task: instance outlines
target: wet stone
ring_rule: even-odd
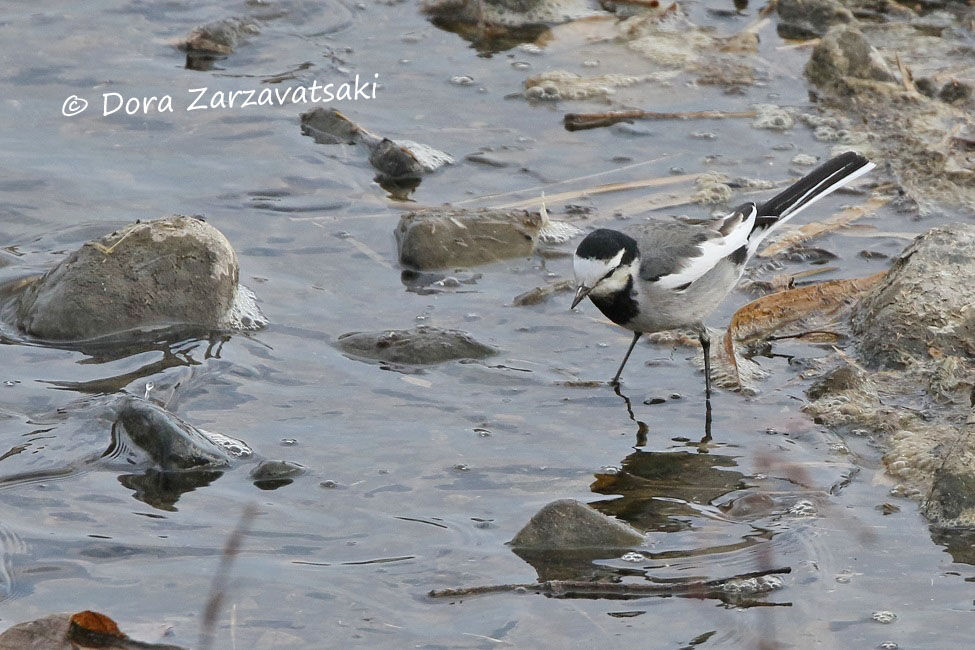
[[[229,467],[231,458],[222,446],[215,443],[198,429],[157,405],[137,397],[123,397],[119,403],[116,425],[113,429],[113,436],[117,436],[124,432],[135,447],[146,453],[154,466],[166,470],[209,469]],[[129,446],[116,440],[113,444],[125,448]]]
[[[69,255],[19,296],[16,314],[18,327],[32,335],[51,340],[72,341],[96,338],[138,329],[159,329],[172,327],[214,329],[221,327],[233,305],[237,293],[238,265],[236,254],[227,239],[215,228],[195,217],[175,216],[167,218],[137,223],[88,243]]]
[[[418,365],[439,363],[456,359],[481,359],[497,353],[495,349],[477,341],[469,334],[460,330],[444,329],[427,326],[420,326],[409,330],[388,330],[372,332],[353,332],[341,335],[338,340],[338,346],[346,353],[353,356],[395,363]]]
[[[933,229],[920,236],[896,258],[886,278],[869,291],[854,308],[852,316],[853,329],[860,337],[861,354],[872,364],[895,368],[905,367],[914,359],[928,359],[933,348],[939,353],[968,358],[975,354],[975,259],[975,225],[954,224]]]
[[[838,26],[831,29],[821,40],[814,50],[805,70],[807,77],[814,83],[822,86],[845,85],[844,77],[885,82],[895,82],[895,77],[877,50],[870,45],[864,36],[855,26]]]
[[[250,476],[257,488],[267,490],[272,490],[292,483],[294,478],[301,475],[305,472],[305,468],[300,464],[288,461],[274,460],[264,460],[251,470]]]
[[[803,40],[818,38],[824,35],[832,25],[849,23],[855,21],[852,12],[836,0],[779,0],[776,6],[778,14],[777,32],[781,38]]]
[[[514,257],[526,257],[531,254],[544,221],[541,215],[523,210],[467,210],[444,209],[407,213],[401,217],[395,233],[401,263],[409,267],[422,270],[450,267],[467,267]]]
[[[813,384],[807,391],[809,398],[815,400],[825,396],[840,393],[844,391],[861,389],[868,380],[865,372],[852,364],[845,364],[833,370]]]
[[[258,34],[260,32],[258,24],[252,20],[241,18],[230,18],[222,20],[215,21],[194,29],[178,47],[188,52],[215,55],[228,55],[232,53],[239,43],[245,36]]]
[[[644,542],[644,534],[614,518],[607,516],[576,500],[565,499],[553,502],[543,507],[517,534],[509,543],[514,548],[537,550],[564,551],[588,549],[631,548]]]

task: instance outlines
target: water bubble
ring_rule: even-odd
[[[619,475],[622,471],[621,467],[611,466],[605,466],[599,469],[599,474],[614,476]]]
[[[878,645],[879,650],[898,650],[898,644],[894,642],[884,642]]]
[[[14,380],[6,380],[3,382],[5,387],[12,387],[21,382]]]
[[[514,69],[524,70],[528,69],[532,67],[530,63],[525,61],[515,61],[510,64]]]
[[[471,85],[475,82],[472,76],[466,75],[455,75],[450,78],[449,81],[451,84],[461,86],[467,86]]]
[[[627,562],[638,563],[642,562],[646,560],[646,558],[643,554],[635,552],[629,552],[620,557],[620,559]]]
[[[340,484],[334,480],[325,480],[320,482],[320,487],[330,489],[340,488]]]
[[[583,67],[593,68],[599,66],[599,61],[595,59],[587,59],[582,64]]]
[[[890,611],[882,610],[880,611],[876,611],[871,614],[871,619],[879,623],[885,624],[889,624],[893,622],[897,619],[897,615]]]
[[[290,438],[282,438],[279,443],[283,446],[292,446],[296,445],[298,441],[296,439]]]
[[[232,456],[238,458],[245,458],[250,457],[253,453],[252,449],[243,441],[221,434],[199,429],[200,433],[215,444],[223,448]]]
[[[516,49],[526,53],[537,55],[542,53],[543,49],[539,46],[533,43],[524,43],[519,45]]]
[[[482,428],[474,428],[473,430],[478,436],[483,438],[490,437],[492,433],[488,429]]]
[[[463,463],[459,463],[459,464],[454,465],[452,469],[455,471],[463,472],[471,470],[470,469],[469,465]]]
[[[464,319],[467,322],[471,322],[475,321],[480,320],[481,316],[476,313],[471,313],[465,314]]]
[[[730,580],[724,583],[721,588],[725,593],[740,595],[747,595],[765,593],[783,588],[783,581],[776,576],[760,576],[754,578]]]

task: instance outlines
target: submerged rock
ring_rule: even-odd
[[[802,40],[822,37],[832,25],[849,23],[854,20],[852,12],[836,0],[779,0],[776,6],[778,17],[777,32],[782,38]]]
[[[477,341],[468,333],[458,330],[444,329],[427,326],[420,326],[410,330],[388,330],[372,332],[352,332],[341,335],[338,340],[338,345],[345,353],[355,356],[395,363],[418,365],[439,363],[456,359],[481,359],[497,353],[495,349]]]
[[[293,479],[303,474],[306,470],[303,466],[295,462],[275,460],[265,460],[260,463],[249,473],[256,487],[266,490],[272,490],[292,483]]]
[[[523,83],[525,97],[529,99],[552,100],[576,100],[613,95],[616,88],[626,87],[649,81],[659,81],[674,75],[668,74],[632,75],[612,74],[584,77],[574,73],[562,70],[554,70],[526,79]]]
[[[246,36],[259,34],[260,30],[258,24],[253,20],[242,18],[230,18],[212,22],[194,29],[178,46],[189,53],[194,53],[226,56],[232,53],[240,41]]]
[[[513,548],[530,550],[569,551],[592,549],[619,549],[636,547],[644,542],[644,536],[641,532],[574,499],[565,499],[552,502],[542,508],[516,535],[509,543]]]
[[[602,13],[599,9],[597,3],[591,0],[425,0],[420,9],[430,17],[441,21],[515,28],[536,25],[548,25],[562,23]]]
[[[17,327],[32,335],[55,341],[78,341],[138,330],[152,330],[168,328],[215,329],[227,326],[238,290],[238,264],[235,252],[223,234],[197,217],[174,216],[135,224],[83,245],[23,291],[18,298],[16,313]]]
[[[854,308],[852,319],[854,331],[859,334],[862,355],[871,364],[893,368],[906,368],[914,359],[926,360],[947,355],[971,358],[975,355],[975,225],[954,224],[933,229],[920,236],[894,260],[892,268],[883,281],[868,292]]]
[[[379,136],[354,123],[347,117],[335,109],[316,108],[300,115],[302,133],[313,138],[320,144],[360,144],[370,151],[369,162],[386,178],[392,180],[417,178],[448,164],[453,164],[454,160],[450,155],[426,145],[407,140],[393,140]]]
[[[154,403],[132,396],[125,396],[119,399],[116,423],[113,427],[113,447],[107,454],[110,458],[121,449],[132,451],[133,446],[145,453],[153,466],[163,470],[218,469],[229,467],[232,457],[224,446],[218,444],[201,431]],[[126,435],[130,444],[119,439],[122,434]],[[126,462],[134,462],[131,456]]]
[[[524,210],[478,210],[472,211],[447,208],[403,214],[395,232],[401,264],[420,270],[454,267],[467,267],[514,257],[526,257],[531,254],[545,220],[539,213],[530,213]]]

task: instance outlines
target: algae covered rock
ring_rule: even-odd
[[[54,341],[77,341],[106,336],[137,329],[159,329],[168,327],[219,328],[233,306],[238,290],[238,262],[234,250],[222,233],[199,218],[182,216],[135,223],[87,244],[72,253],[19,295],[16,313],[17,326],[29,334]]]
[[[815,48],[805,70],[807,76],[813,83],[822,86],[843,85],[845,77],[884,82],[895,82],[895,77],[879,52],[873,47],[856,27],[843,25],[831,28]]]
[[[970,358],[975,354],[975,226],[967,224],[954,224],[933,229],[920,236],[895,259],[892,268],[883,281],[870,290],[854,308],[852,319],[853,330],[859,335],[862,356],[871,364],[895,368],[905,367],[914,359],[926,359],[948,355]]]
[[[779,18],[777,26],[777,32],[782,38],[803,40],[817,38],[823,36],[832,25],[849,23],[855,21],[852,12],[836,0],[779,0],[776,7]]]
[[[420,326],[410,330],[390,330],[371,332],[352,332],[339,336],[338,346],[349,355],[394,363],[420,365],[439,363],[456,359],[479,359],[498,353],[495,349],[477,341],[469,334],[460,330],[444,329],[427,326]]]
[[[453,267],[467,267],[515,257],[527,257],[532,253],[539,233],[544,225],[544,218],[539,214],[521,210],[463,210],[446,208],[404,214],[400,220],[395,233],[401,263],[414,269],[423,270]]]
[[[514,549],[561,551],[570,551],[590,549],[622,549],[638,546],[644,542],[644,535],[630,526],[612,517],[605,515],[581,502],[571,499],[562,499],[550,503],[539,510],[509,543]]]

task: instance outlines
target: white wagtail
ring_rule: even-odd
[[[710,341],[703,320],[738,282],[748,261],[757,251],[762,241],[777,227],[828,194],[873,169],[875,165],[859,154],[847,152],[826,162],[768,201],[761,204],[745,203],[726,216],[694,224],[675,221],[660,221],[631,227],[628,234],[613,229],[597,229],[586,236],[576,250],[573,261],[577,289],[571,308],[588,296],[600,311],[615,323],[634,332],[633,339],[612,381],[617,386],[622,371],[636,343],[643,334],[679,328],[695,328],[704,352],[707,400],[710,408]]]

